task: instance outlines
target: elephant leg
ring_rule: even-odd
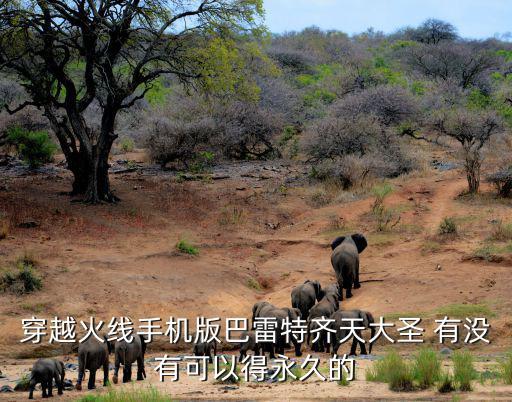
[[[90,390],[95,389],[96,371],[96,369],[90,369],[89,372],[88,389]]]
[[[63,393],[63,382],[62,382],[60,377],[58,373],[55,373],[54,379],[55,379],[56,384],[58,392],[58,395],[62,395]]]
[[[33,393],[35,389],[36,383],[35,379],[32,378],[30,381],[29,388],[29,399],[33,399]]]
[[[82,384],[81,386],[85,373],[85,368],[84,359],[80,358],[79,357],[79,362],[78,377],[77,382],[75,388],[80,391],[81,389],[82,391]]]
[[[324,353],[325,350],[324,345],[324,334],[323,330],[320,334],[318,342],[319,347],[318,350],[320,353]]]
[[[118,374],[120,367],[120,359],[118,354],[117,352],[115,356],[115,360],[114,373],[112,379],[113,383],[116,384],[118,383]]]
[[[108,358],[103,364],[103,382],[103,386],[107,386],[109,381],[109,365]]]
[[[127,364],[125,361],[125,365],[123,367],[123,383],[127,383],[131,381],[131,378],[132,364]]]
[[[48,388],[48,397],[53,397],[53,377],[51,377],[47,380]]]
[[[48,386],[48,382],[43,380],[41,383],[42,391],[42,398],[48,398],[47,390]]]
[[[359,289],[361,286],[359,276],[359,264],[357,264],[355,272],[354,289]]]
[[[350,351],[350,355],[353,356],[357,356],[357,355],[356,351],[358,342],[356,338],[354,337],[353,336],[352,343]]]
[[[363,355],[367,355],[367,352],[365,343],[359,340],[358,339],[358,343],[360,347],[360,353]],[[358,331],[358,336],[361,337],[361,331]]]
[[[350,282],[346,284],[346,297],[347,299],[352,297],[352,281],[348,281]]]
[[[335,336],[334,339],[332,341],[332,356],[335,356],[337,354],[340,344],[337,340]]]
[[[145,374],[144,365],[144,359],[141,357],[143,356],[139,356],[137,360],[137,381],[145,380],[144,379],[144,372]]]

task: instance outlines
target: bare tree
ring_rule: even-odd
[[[50,122],[74,177],[73,194],[84,194],[86,202],[117,201],[111,191],[108,174],[108,158],[113,143],[116,138],[115,125],[118,113],[131,107],[145,96],[157,79],[164,74],[173,74],[183,83],[192,84],[210,76],[212,65],[208,65],[208,50],[214,38],[223,37],[228,39],[231,32],[241,33],[258,26],[258,16],[263,13],[261,0],[176,0],[169,2],[162,0],[43,0],[26,1],[0,0],[0,68],[16,76],[27,92],[29,98],[16,106],[5,106],[9,113],[15,113],[29,106],[41,108]],[[83,114],[96,103],[99,107],[99,129],[95,129],[88,124]]]
[[[499,64],[497,59],[495,53],[481,48],[478,44],[453,42],[443,42],[436,45],[429,44],[414,46],[410,46],[407,50],[407,58],[412,67],[428,77],[433,79],[452,80],[456,80],[459,86],[466,88],[478,85],[480,80],[491,71],[498,68]]]
[[[443,40],[450,41],[457,39],[457,31],[455,27],[451,24],[447,22],[437,19],[431,18],[425,21],[417,28],[412,31],[412,39],[421,42],[429,44],[437,44]]]

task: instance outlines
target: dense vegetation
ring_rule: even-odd
[[[510,193],[510,184],[499,180],[509,168],[509,138],[506,131],[512,122],[512,44],[494,39],[475,41],[460,38],[455,27],[448,23],[431,19],[416,28],[408,27],[389,35],[371,30],[351,37],[339,31],[326,32],[314,27],[302,31],[270,36],[246,34],[231,38],[233,45],[229,51],[215,40],[203,57],[214,57],[217,65],[206,76],[202,86],[183,87],[180,79],[171,74],[164,74],[148,87],[144,98],[135,102],[132,108],[120,111],[116,123],[116,130],[135,139],[137,145],[147,147],[153,160],[163,165],[171,164],[180,169],[203,163],[212,164],[224,159],[243,159],[284,157],[314,163],[311,176],[316,179],[335,180],[346,189],[372,177],[394,177],[412,171],[418,164],[415,149],[422,140],[455,151],[467,176],[468,191],[473,193],[479,190],[482,166],[488,145],[494,143],[502,174],[488,177],[498,183],[500,192],[505,195]],[[12,91],[22,91],[5,79],[0,86],[5,98],[13,99]],[[33,125],[35,118],[3,118],[3,128],[26,121]],[[225,66],[237,64],[236,70]]]

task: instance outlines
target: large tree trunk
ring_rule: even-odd
[[[478,193],[480,184],[480,177],[481,163],[479,155],[468,155],[466,158],[466,172],[468,184],[468,191],[470,194],[474,194]]]

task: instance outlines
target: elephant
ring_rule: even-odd
[[[268,351],[270,354],[270,358],[275,358],[275,353],[284,354],[284,350],[286,346],[285,337],[282,333],[283,331],[283,323],[287,318],[289,322],[300,320],[300,309],[286,307],[282,308],[278,308],[268,303],[260,305],[260,310],[256,309],[256,317],[253,315],[254,318],[266,318],[275,319],[277,324],[275,332],[276,343],[264,342],[262,343],[263,351]],[[295,348],[295,354],[297,357],[302,356],[301,345],[293,336],[289,336]]]
[[[103,367],[103,386],[108,386],[109,362],[109,356],[113,349],[113,345],[104,336],[104,342],[100,342],[97,338],[91,337],[86,341],[79,344],[78,351],[78,361],[79,365],[78,376],[76,387],[77,390],[82,390],[82,382],[85,374],[85,370],[89,370],[88,390],[95,389],[96,371]]]
[[[40,383],[42,388],[42,398],[53,397],[53,381],[55,380],[58,390],[59,395],[63,395],[63,386],[65,374],[64,363],[55,359],[45,358],[43,359],[39,359],[35,362],[31,371],[29,386],[29,399],[33,399],[33,394],[36,384]]]
[[[366,238],[361,234],[352,234],[354,235],[343,237],[339,237],[334,240],[331,245],[332,250],[331,261],[340,289],[345,289],[347,298],[352,298],[352,287],[353,285],[355,290],[361,287],[359,277],[359,254],[364,251],[368,244]],[[340,300],[344,300],[342,295]]]
[[[342,290],[340,289],[338,284],[333,284],[325,288],[324,297],[314,306],[309,310],[308,327],[308,335],[307,342],[309,345],[312,331],[320,328],[318,321],[314,320],[322,318],[327,319],[331,317],[331,315],[339,309],[339,301]],[[324,350],[327,346],[327,334],[324,329],[320,334],[317,342],[314,342],[312,346],[313,351],[318,352],[324,352]]]
[[[331,339],[332,351],[332,356],[336,355],[340,345],[340,341],[350,334],[350,329],[341,329],[340,327],[350,327],[350,321],[343,321],[343,319],[362,319],[362,321],[354,321],[354,326],[359,327],[364,326],[365,329],[371,329],[371,338],[375,337],[375,326],[369,326],[374,323],[374,318],[371,312],[359,310],[339,310],[330,317],[334,320],[329,327],[337,332]],[[357,344],[360,345],[361,354],[366,355],[366,349],[365,344],[352,335],[352,343],[350,351],[350,355],[356,355]],[[360,338],[362,330],[359,329],[355,331]],[[369,344],[369,352],[371,355],[372,347],[372,343]]]
[[[319,282],[315,280],[315,281],[306,280],[302,285],[297,286],[292,290],[291,295],[291,301],[292,307],[297,308],[301,311],[301,318],[305,321],[308,317],[309,310],[314,306],[316,302],[321,300],[324,295],[324,291],[323,291]]]
[[[133,337],[133,342],[128,342],[124,340],[116,342],[114,350],[115,356],[115,363],[113,379],[114,384],[117,384],[118,380],[118,372],[121,364],[123,364],[123,383],[131,382],[131,373],[132,365],[136,360],[137,364],[137,381],[145,380],[146,375],[144,365],[144,356],[146,349],[146,341],[140,334]]]
[[[277,307],[268,302],[264,301],[261,302],[258,302],[253,305],[252,312],[252,327],[254,330],[254,326],[255,318],[262,316],[260,315]]]
[[[249,350],[253,351],[255,356],[259,356],[262,351],[262,345],[256,342],[256,336],[254,331],[245,331],[240,335],[243,337],[247,337],[247,341],[241,342],[240,347],[240,356],[239,361],[246,357]]]
[[[216,356],[217,352],[217,341],[213,340],[209,342],[204,342],[195,344],[193,350],[194,355],[197,356],[208,356],[209,358],[210,363],[213,363],[212,350],[213,352],[213,356]]]

